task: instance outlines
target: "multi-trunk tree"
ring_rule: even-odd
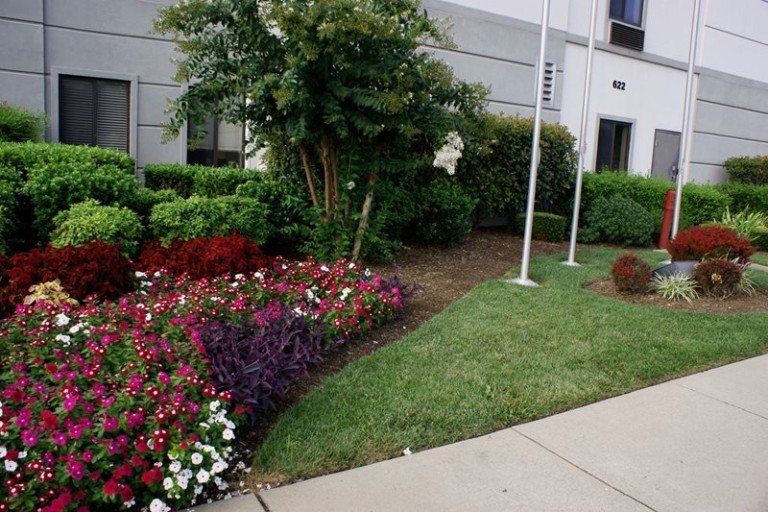
[[[211,115],[247,126],[250,146],[256,149],[272,137],[286,137],[300,154],[309,194],[322,223],[338,222],[346,209],[341,207],[344,183],[342,162],[353,152],[367,163],[367,191],[359,207],[357,234],[351,252],[357,258],[374,199],[374,183],[384,175],[395,181],[398,165],[409,159],[409,153],[431,151],[442,144],[459,113],[476,111],[481,105],[485,89],[456,80],[450,67],[428,53],[429,45],[450,45],[440,22],[430,19],[417,0],[185,0],[161,10],[156,26],[157,31],[174,36],[179,52],[177,80],[191,84],[187,91],[170,104],[171,119],[167,126],[169,135],[178,134],[188,120],[199,123]]]

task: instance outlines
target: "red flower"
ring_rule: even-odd
[[[104,494],[108,496],[111,496],[116,494],[118,490],[118,485],[119,485],[117,481],[111,479],[104,484],[103,489]]]
[[[58,417],[49,410],[46,410],[41,413],[41,418],[43,422],[44,428],[47,430],[51,430],[55,429],[58,425],[59,421]]]
[[[144,484],[148,486],[156,482],[162,481],[163,477],[161,470],[157,467],[153,467],[151,470],[146,471],[142,474],[141,479]]]

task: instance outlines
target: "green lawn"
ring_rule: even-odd
[[[669,311],[621,302],[583,290],[582,284],[606,275],[618,252],[610,249],[590,249],[578,254],[583,266],[577,269],[561,266],[562,255],[534,259],[530,275],[545,286],[535,289],[522,288],[494,280],[480,285],[416,331],[393,344],[355,362],[327,380],[300,403],[285,413],[262,446],[254,451],[254,479],[288,481],[356,466],[398,455],[408,446],[416,451],[465,439],[583,405],[678,376],[762,353],[768,346],[768,314],[713,315]],[[640,254],[654,264],[666,255],[648,251]],[[752,271],[759,284],[768,287],[768,274]]]
[[[759,252],[750,257],[750,260],[754,262],[755,263],[763,265],[768,266],[768,253],[764,252]]]

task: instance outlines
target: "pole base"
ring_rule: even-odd
[[[506,280],[507,283],[526,287],[540,287],[537,283],[530,279],[527,279],[516,278],[512,279]]]
[[[561,264],[565,266],[574,267],[579,267],[581,266],[578,262],[574,261],[562,261]]]

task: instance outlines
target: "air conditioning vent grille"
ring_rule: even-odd
[[[619,23],[612,22],[611,27],[610,42],[614,44],[640,51],[644,50],[644,31],[638,28],[632,27]]]
[[[542,92],[542,101],[545,106],[554,106],[555,98],[555,90],[557,70],[556,63],[548,60],[545,64],[543,81]]]

